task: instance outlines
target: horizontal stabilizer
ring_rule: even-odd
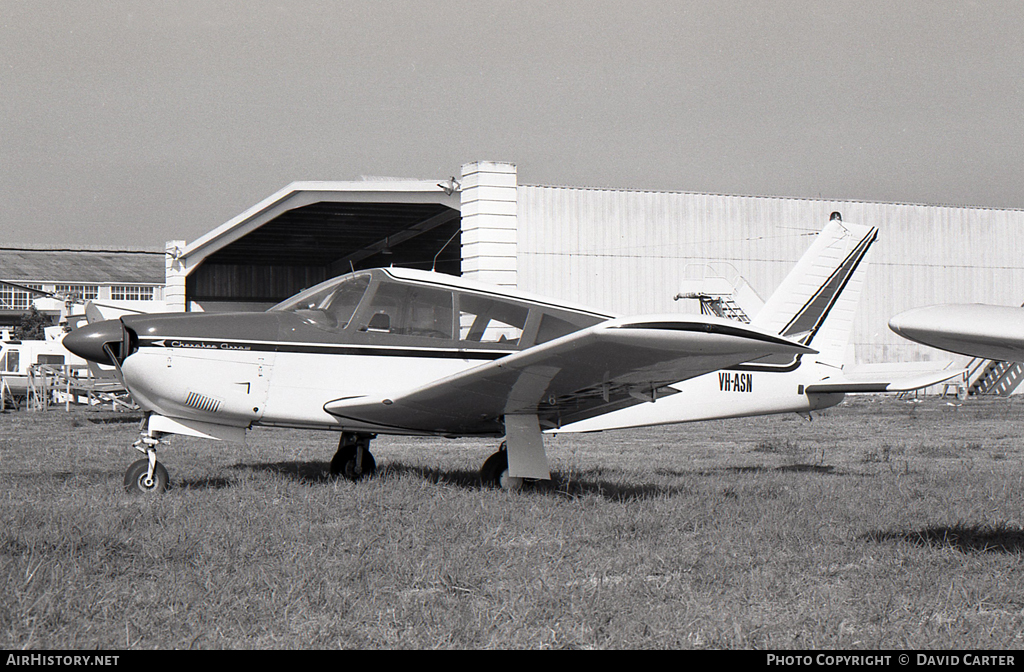
[[[915,363],[889,363],[865,365],[806,387],[806,393],[875,393],[912,391],[939,384],[965,375],[965,370],[952,367],[952,362],[945,362],[943,367],[938,367],[936,362],[919,362]]]

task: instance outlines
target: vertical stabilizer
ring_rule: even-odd
[[[753,324],[819,350],[818,360],[841,367],[845,356],[863,283],[866,266],[863,262],[878,233],[875,227],[843,223],[836,212],[832,218],[754,319]]]

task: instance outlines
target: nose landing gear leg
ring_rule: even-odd
[[[146,430],[139,439],[132,445],[135,449],[146,454],[146,457],[135,462],[126,470],[124,478],[124,485],[127,492],[132,494],[147,493],[161,493],[166,490],[169,480],[168,471],[156,460],[156,446],[161,443],[160,439]]]

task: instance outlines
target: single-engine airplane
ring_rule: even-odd
[[[253,425],[338,430],[342,434],[329,470],[354,479],[376,470],[369,443],[378,434],[505,437],[501,448],[483,463],[481,479],[488,484],[517,489],[525,479],[550,479],[543,432],[580,431],[792,411],[805,412],[837,404],[848,391],[896,391],[899,384],[843,375],[842,360],[861,281],[857,270],[877,235],[877,229],[831,221],[751,325],[712,316],[682,314],[624,317],[443,274],[398,268],[360,270],[316,285],[262,313],[131,315],[82,327],[65,337],[65,347],[91,361],[116,366],[133,399],[149,413],[136,448],[147,455],[128,468],[124,483],[129,491],[163,491],[169,476],[155,455],[162,436],[174,433],[240,442]],[[821,351],[839,355],[839,362],[812,358]]]
[[[977,304],[942,304],[911,309],[893,317],[889,322],[890,329],[904,338],[925,345],[958,354],[994,360],[1016,362],[1024,361],[1024,307]]]

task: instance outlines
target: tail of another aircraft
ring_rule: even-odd
[[[862,264],[879,231],[875,227],[843,223],[837,212],[833,217],[753,320],[753,324],[819,350],[818,361],[838,366],[843,364],[863,283],[866,264]],[[777,358],[757,361],[756,366],[783,368],[794,363],[790,357],[786,361]]]

